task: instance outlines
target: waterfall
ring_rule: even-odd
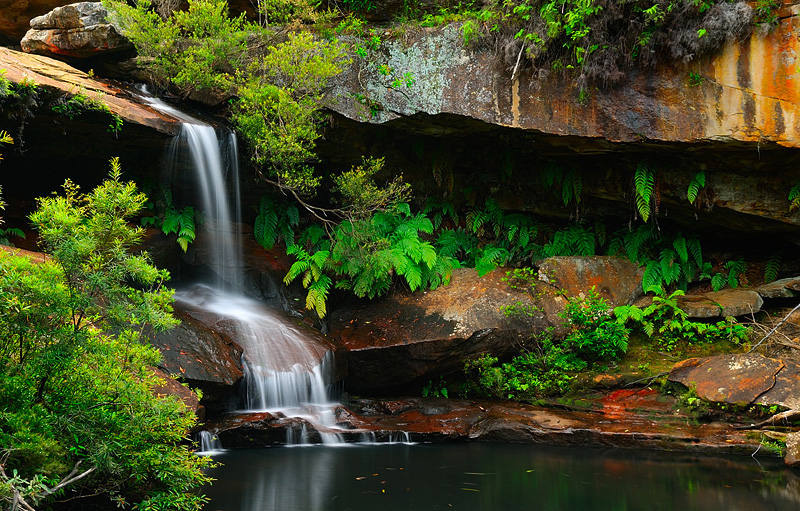
[[[223,452],[223,447],[217,435],[204,430],[197,433],[197,441],[200,447],[198,454],[205,455],[211,455]]]
[[[247,411],[279,412],[285,416],[302,418],[319,430],[323,443],[337,443],[343,441],[335,422],[330,389],[333,378],[333,353],[309,334],[300,329],[283,313],[244,296],[241,291],[244,280],[241,252],[240,203],[236,136],[228,129],[217,129],[174,108],[151,96],[144,96],[145,101],[156,109],[182,121],[182,129],[168,150],[168,174],[175,175],[188,159],[197,176],[205,219],[202,228],[208,252],[208,264],[214,274],[214,283],[202,284],[178,291],[174,299],[183,306],[219,317],[215,324],[224,324],[244,351]],[[298,439],[291,438],[292,442],[306,442],[305,429]]]

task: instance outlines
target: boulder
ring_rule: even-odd
[[[80,2],[56,8],[47,14],[35,18],[30,22],[31,28],[19,43],[25,52],[57,57],[86,58],[103,54],[116,53],[133,49],[133,44],[108,20],[108,13],[101,2]]]
[[[627,259],[607,256],[598,256],[594,257],[551,257],[539,263],[538,268],[539,280],[563,289],[570,296],[582,296],[589,288],[594,287],[596,292],[608,301],[610,306],[628,305],[632,303],[643,294],[642,284],[643,268]]]
[[[71,0],[0,0],[0,44],[18,44],[20,40],[30,28],[30,20],[36,17],[46,13],[57,7],[71,3]]]
[[[348,351],[349,378],[346,382],[347,388],[355,393],[378,392],[423,383],[432,377],[461,370],[465,359],[476,357],[484,353],[500,357],[508,356],[518,351],[520,341],[534,331],[562,324],[558,315],[567,299],[556,295],[552,288],[542,284],[544,298],[532,299],[530,295],[511,288],[503,280],[506,271],[499,268],[480,278],[474,269],[460,268],[453,272],[450,284],[432,291],[413,293],[396,292],[386,297],[366,303],[361,307],[333,312],[330,321],[330,335],[341,342]],[[510,319],[500,309],[518,302],[530,307],[530,314],[520,319]]]
[[[738,289],[726,289],[719,291],[706,293],[699,295],[685,295],[677,298],[677,304],[692,318],[702,318],[725,317],[749,315],[759,312],[763,304],[763,299],[756,290]]]
[[[800,467],[800,432],[795,432],[793,433],[789,433],[786,437],[786,452],[784,460],[787,466],[796,467]]]
[[[153,375],[164,383],[153,388],[153,392],[158,396],[174,396],[181,400],[189,409],[197,415],[199,422],[203,422],[205,418],[205,408],[199,404],[199,399],[196,393],[188,387],[183,385],[160,369],[156,368],[152,368]]]
[[[791,298],[800,296],[800,277],[792,277],[782,279],[766,284],[759,286],[754,289],[761,297],[766,299],[777,298]]]
[[[70,94],[80,91],[89,96],[100,100],[108,106],[110,112],[118,115],[128,124],[143,126],[163,135],[172,136],[179,133],[181,124],[179,120],[156,111],[125,89],[93,78],[86,73],[57,60],[46,57],[16,51],[6,48],[0,47],[0,69],[5,70],[5,78],[16,84],[30,79],[39,86],[49,90]],[[86,147],[80,147],[81,151],[86,152]],[[141,146],[136,151],[141,154]],[[101,126],[104,132],[106,126]]]
[[[162,360],[158,367],[169,375],[174,375],[187,383],[192,387],[201,389],[203,393],[203,404],[213,410],[224,410],[236,407],[236,387],[243,377],[243,371],[241,363],[242,349],[231,337],[222,332],[214,331],[187,311],[176,308],[175,315],[181,322],[179,326],[151,337],[151,344],[161,351]]]
[[[786,364],[781,360],[768,358],[756,353],[734,354],[688,359],[677,363],[670,372],[668,377],[669,381],[678,382],[696,391],[698,397],[710,402],[740,404],[748,405],[756,402],[776,385],[776,377],[784,368]],[[778,392],[780,397],[786,396],[786,390]],[[796,387],[794,393],[800,392],[800,388]]]

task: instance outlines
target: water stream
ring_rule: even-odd
[[[203,245],[208,247],[207,262],[213,274],[212,281],[179,290],[175,295],[176,302],[182,306],[211,313],[224,319],[232,328],[235,340],[244,350],[245,395],[246,411],[280,412],[286,416],[303,418],[318,430],[324,443],[339,443],[343,441],[335,424],[331,389],[334,371],[332,352],[301,330],[283,313],[242,294],[243,274],[237,142],[235,134],[227,129],[217,129],[143,92],[146,100],[154,108],[182,121],[181,132],[168,149],[166,175],[174,175],[188,158],[196,175],[205,219],[201,228],[206,239]],[[288,436],[289,443],[302,443],[308,440],[302,434],[297,438]]]

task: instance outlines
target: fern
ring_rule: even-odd
[[[294,205],[287,205],[273,201],[269,196],[262,196],[254,223],[254,237],[258,243],[268,250],[272,249],[277,242],[284,241],[288,247],[294,243],[295,234],[294,229],[299,225],[299,212]]]
[[[166,235],[175,234],[177,243],[185,253],[188,249],[188,245],[195,240],[196,230],[196,220],[200,221],[200,217],[193,207],[189,206],[179,209],[173,204],[173,195],[171,189],[161,186],[159,199],[148,201],[145,207],[154,215],[142,217],[142,225],[158,228]],[[154,193],[152,185],[145,185],[150,194],[159,195],[158,191]]]
[[[508,250],[504,248],[495,246],[489,246],[484,249],[481,255],[476,262],[475,266],[479,276],[483,276],[499,266],[501,266],[507,262],[509,255]]]
[[[713,291],[718,291],[722,289],[725,285],[726,281],[726,275],[723,273],[715,273],[711,278],[711,284]]]
[[[772,254],[765,264],[764,275],[764,283],[769,283],[774,281],[777,279],[779,272],[781,263],[782,255],[779,251],[776,253]]]
[[[744,260],[733,260],[726,262],[725,267],[728,271],[728,276],[727,280],[728,284],[731,288],[737,288],[746,271],[747,266]]]
[[[791,189],[788,195],[788,199],[790,202],[789,210],[790,212],[800,207],[800,182],[797,182]]]
[[[687,198],[690,204],[695,204],[699,194],[700,190],[705,187],[706,183],[706,177],[704,171],[700,171],[694,175],[688,187],[687,192]]]
[[[634,180],[636,203],[637,210],[643,221],[648,222],[652,208],[651,204],[655,187],[655,172],[643,163],[640,163],[635,171]]]

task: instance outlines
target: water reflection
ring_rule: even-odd
[[[205,492],[212,500],[206,511],[336,511],[451,510],[619,511],[800,510],[800,480],[796,472],[783,468],[779,460],[757,461],[750,458],[714,458],[685,455],[528,446],[465,444],[408,446],[395,444],[374,446],[356,445],[333,447],[314,446],[228,452],[216,457],[226,465],[211,472],[218,481]]]

